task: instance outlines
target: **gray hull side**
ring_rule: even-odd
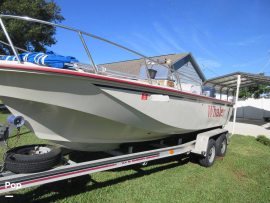
[[[230,113],[230,107],[222,105],[226,112],[223,117],[208,118],[208,109],[209,103],[194,101],[183,98],[170,97],[168,101],[141,100],[141,91],[131,91],[126,89],[97,86],[91,80],[80,77],[75,77],[52,74],[39,74],[26,72],[6,71],[1,71],[0,78],[0,92],[1,98],[13,114],[24,116],[37,136],[42,139],[47,139],[73,149],[91,151],[112,149],[118,147],[120,143],[133,142],[139,142],[163,138],[172,134],[182,134],[188,132],[224,125]]]

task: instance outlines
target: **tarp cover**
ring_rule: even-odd
[[[19,56],[21,60],[22,61],[34,63],[39,65],[48,66],[56,68],[65,68],[65,63],[67,63],[78,62],[78,61],[75,57],[69,56],[63,56],[53,53],[55,52],[49,51],[51,52],[42,53],[44,52],[27,52],[20,54],[19,55]],[[10,56],[2,56],[1,55],[0,60],[13,61],[17,61],[17,58],[14,56],[8,55]]]

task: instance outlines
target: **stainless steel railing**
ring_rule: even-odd
[[[176,81],[177,85],[177,88],[181,90],[182,89],[181,84],[179,73],[176,72],[172,70],[172,69],[169,65],[165,65],[157,61],[138,52],[119,44],[109,40],[90,33],[74,28],[62,25],[49,22],[24,16],[4,15],[0,14],[0,25],[8,41],[8,43],[6,43],[0,40],[0,42],[7,45],[8,46],[10,46],[14,54],[17,59],[18,63],[22,63],[22,62],[19,57],[18,52],[17,50],[26,51],[26,50],[19,48],[15,46],[14,45],[10,37],[5,25],[3,21],[4,18],[14,19],[32,22],[42,24],[48,25],[50,26],[62,28],[67,30],[72,31],[77,33],[81,41],[83,46],[92,66],[95,73],[95,74],[99,74],[99,70],[96,64],[95,63],[90,51],[85,41],[84,36],[92,37],[93,38],[107,43],[127,51],[142,58],[144,61],[145,68],[147,79],[150,84],[152,84],[152,82],[151,78],[149,74],[149,62],[151,62],[155,64],[157,64],[169,70],[170,74],[175,76]],[[198,82],[189,76],[185,74],[182,73],[180,74],[188,78],[189,78],[195,82]]]
[[[29,52],[26,50],[15,46],[16,49],[21,51],[24,52]],[[0,39],[0,43],[4,44],[5,45],[10,47],[11,46],[7,43],[1,40]]]
[[[85,41],[84,36],[85,35],[110,44],[119,48],[123,49],[127,51],[143,58],[145,62],[145,65],[147,77],[150,84],[152,83],[148,70],[148,67],[147,60],[153,62],[162,66],[169,70],[172,74],[172,72],[171,68],[163,64],[159,63],[159,62],[140,53],[124,46],[114,42],[98,36],[78,29],[62,25],[49,22],[32,18],[28,17],[17,16],[11,15],[0,15],[0,24],[3,31],[8,41],[8,43],[12,50],[19,63],[22,63],[18,55],[17,49],[20,50],[16,47],[15,47],[7,31],[4,23],[2,19],[7,18],[11,19],[15,19],[38,23],[52,26],[61,28],[75,32],[78,34],[81,41],[89,59],[93,67],[95,73],[98,74],[98,69],[95,63],[88,47]]]

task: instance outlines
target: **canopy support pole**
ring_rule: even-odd
[[[233,123],[232,135],[234,134],[235,130],[236,117],[237,111],[238,100],[239,94],[239,90],[241,83],[241,75],[237,75],[237,88],[235,98],[234,112]]]
[[[223,87],[220,87],[220,100],[222,100],[222,93]]]

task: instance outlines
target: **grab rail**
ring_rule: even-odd
[[[20,16],[8,15],[2,15],[1,13],[0,18],[0,24],[12,50],[19,63],[22,63],[18,55],[17,49],[18,48],[14,46],[12,41],[7,31],[3,21],[2,18],[8,18],[21,20],[33,22],[62,28],[68,30],[72,31],[77,32],[83,45],[89,59],[93,67],[95,73],[98,74],[98,69],[94,61],[86,43],[83,37],[83,35],[85,35],[96,39],[110,44],[114,46],[118,47],[136,55],[142,57],[145,61],[146,72],[148,80],[150,84],[152,83],[148,70],[148,66],[146,62],[146,60],[148,60],[160,65],[166,68],[171,72],[173,71],[167,66],[162,64],[157,61],[142,54],[138,52],[119,44],[114,42],[98,36],[81,30],[66,26],[49,22],[24,16],[24,17]]]

